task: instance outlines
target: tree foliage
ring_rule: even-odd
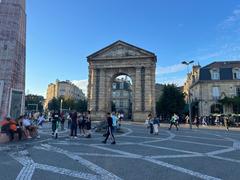
[[[53,98],[48,104],[48,110],[60,110],[61,106],[61,99],[62,101],[62,109],[65,110],[75,110],[79,112],[86,112],[87,110],[87,101],[85,100],[74,100],[69,98],[67,99],[62,98],[64,97],[60,97],[58,98]]]
[[[176,86],[172,84],[173,85],[165,85],[163,89],[163,92],[156,104],[156,110],[158,115],[172,115],[173,113],[177,113],[179,114],[183,112],[185,106],[184,95]]]
[[[234,113],[238,113],[239,115],[240,111],[240,97],[238,96],[236,96],[232,98],[228,97],[224,97],[223,99],[219,100],[219,103],[223,104],[221,105],[225,105],[229,106],[229,105],[233,106],[233,109]]]

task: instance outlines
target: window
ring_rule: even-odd
[[[240,69],[236,68],[237,69],[233,69],[233,79],[240,79]]]
[[[124,94],[125,97],[128,97],[128,91],[125,91]]]
[[[219,88],[220,87],[213,87],[212,90],[212,95],[214,99],[218,99],[220,95]]]
[[[124,100],[123,104],[124,108],[128,108],[128,101],[126,100]]]
[[[123,106],[123,102],[124,101],[120,100],[120,105],[121,109]]]
[[[120,84],[120,89],[124,89],[124,83],[122,81]]]
[[[113,83],[112,88],[115,89],[116,89],[116,83]]]
[[[211,72],[211,76],[212,80],[219,80],[220,78],[219,74],[219,70],[215,69],[214,68]]]
[[[236,96],[240,97],[240,86],[238,87],[236,87]]]
[[[195,81],[195,75],[193,75],[192,78],[192,83],[195,83],[196,79]]]
[[[123,94],[123,91],[120,91],[120,95],[122,98]]]
[[[120,96],[120,92],[118,90],[116,93],[116,97],[119,97]]]

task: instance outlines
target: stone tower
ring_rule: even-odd
[[[6,116],[10,116],[14,118],[20,115],[24,112],[24,102],[25,80],[25,73],[26,51],[26,19],[25,4],[25,0],[0,0],[0,119]]]

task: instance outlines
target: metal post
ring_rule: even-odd
[[[188,104],[189,108],[188,106],[189,110],[189,124],[191,130],[192,128],[192,119],[191,106],[191,101],[190,94],[191,96],[190,89],[189,87],[188,94]]]
[[[62,113],[62,107],[63,99],[61,99],[60,104],[60,113]]]
[[[189,126],[191,130],[192,128],[192,121],[191,106],[191,100],[190,95],[191,97],[190,89],[190,85],[188,88],[188,101],[189,115]],[[187,61],[183,61],[182,64],[187,65],[187,69],[188,73],[187,75],[188,77],[189,71],[189,65],[195,62],[193,60],[188,62]]]

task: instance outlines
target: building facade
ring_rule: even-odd
[[[192,72],[187,75],[187,79],[184,85],[184,92],[186,95],[186,102],[190,92],[190,99],[192,110],[192,115],[204,116],[208,116],[212,114],[228,114],[233,113],[233,107],[230,105],[224,105],[219,102],[226,97],[231,98],[236,96],[240,96],[240,61],[227,61],[223,62],[214,62],[204,67],[199,66],[193,66]]]
[[[85,96],[82,90],[80,89],[75,85],[69,81],[62,81],[56,80],[56,82],[54,83],[49,84],[47,90],[45,105],[45,107],[46,109],[48,104],[53,98],[57,98],[62,97],[65,99],[83,100],[85,99]]]
[[[0,119],[6,116],[10,116],[15,118],[24,113],[25,73],[26,51],[26,21],[25,4],[25,0],[1,0],[0,3]]]
[[[112,88],[112,100],[113,106],[112,110],[116,112],[123,113],[126,119],[131,119],[132,115],[132,86],[130,81],[126,79],[122,78],[120,79],[116,79],[113,81]]]

